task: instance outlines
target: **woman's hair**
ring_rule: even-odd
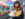
[[[14,8],[16,3],[17,4],[18,2],[19,6],[20,7],[21,7],[19,1],[16,1],[14,4]]]
[[[21,9],[21,5],[20,5],[19,1],[16,1],[14,4],[14,8],[16,3],[17,4],[18,2],[19,6],[20,10]]]

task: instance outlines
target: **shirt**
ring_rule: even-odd
[[[19,11],[14,10],[12,11],[7,15],[11,16],[16,17],[14,16],[19,16],[21,14],[21,10]],[[15,13],[15,14],[14,15],[14,13]]]

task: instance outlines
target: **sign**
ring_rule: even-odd
[[[13,5],[12,1],[8,0],[3,0],[4,2],[8,4]]]

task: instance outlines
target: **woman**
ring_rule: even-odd
[[[8,15],[13,17],[11,18],[13,19],[23,19],[24,15],[23,17],[23,10],[21,8],[19,1],[18,1],[14,3],[14,10]]]

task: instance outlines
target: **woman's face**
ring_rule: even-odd
[[[15,7],[19,7],[19,6],[18,2],[16,5],[15,3]]]
[[[15,3],[15,7],[20,7],[19,6],[18,2],[16,5]],[[16,10],[17,8],[14,9]]]

